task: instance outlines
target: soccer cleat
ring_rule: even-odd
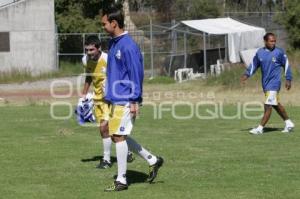
[[[106,160],[102,160],[104,159],[100,160],[100,162],[96,167],[96,168],[101,169],[107,169],[113,166],[112,165],[112,164]]]
[[[133,162],[135,158],[133,157],[133,153],[129,151],[128,150],[127,161],[128,163],[132,163]]]
[[[124,184],[118,181],[114,181],[113,185],[112,185],[105,189],[103,190],[106,192],[121,191],[126,190],[128,189],[128,185],[126,184]]]
[[[287,133],[293,132],[291,131],[294,129],[295,125],[291,122],[291,123],[286,125],[285,128],[280,132]]]
[[[149,166],[149,175],[147,179],[147,182],[152,183],[157,176],[159,168],[162,166],[164,161],[163,158],[159,157],[157,157],[157,162],[153,165]]]
[[[250,130],[249,133],[255,135],[263,134],[263,130],[256,128],[254,128]]]

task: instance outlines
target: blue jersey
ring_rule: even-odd
[[[262,76],[262,86],[264,91],[279,91],[281,87],[281,72],[283,68],[284,70],[286,80],[292,80],[292,74],[288,59],[283,49],[275,47],[272,51],[264,47],[259,49],[254,57],[252,62],[247,69],[245,73],[248,77],[252,76],[260,66],[261,70]]]
[[[107,79],[105,92],[105,99],[109,102],[113,104],[124,105],[130,103],[142,103],[142,87],[144,75],[143,62],[143,58],[140,50],[138,46],[130,36],[125,31],[125,33],[117,37],[111,39],[109,45],[108,61],[107,72]]]

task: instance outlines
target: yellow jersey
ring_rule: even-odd
[[[105,92],[106,71],[107,65],[107,54],[103,52],[101,52],[101,56],[99,58],[97,62],[92,60],[88,59],[88,56],[86,54],[82,59],[83,65],[85,69],[86,74],[88,77],[88,75],[92,76],[92,81],[94,89],[94,100],[103,100]]]

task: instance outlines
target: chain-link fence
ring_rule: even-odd
[[[283,48],[287,48],[288,46],[288,38],[287,33],[282,25],[279,24],[278,19],[285,12],[225,12],[225,16],[231,17],[232,18],[243,22],[244,23],[248,23],[248,24],[257,26],[265,28],[267,32],[272,32],[276,34],[277,38],[277,45]]]
[[[193,68],[193,72],[209,74],[209,65],[216,64],[217,60],[222,60],[227,63],[227,47],[226,36],[209,35],[189,28],[179,23],[174,22],[167,24],[150,24],[146,26],[139,27],[139,31],[131,31],[129,33],[138,44],[142,52],[144,59],[145,77],[151,77],[161,75],[167,75],[173,77],[175,70],[179,68]],[[84,42],[86,37],[90,35],[97,35],[100,39],[102,43],[102,51],[108,52],[108,44],[110,39],[109,35],[102,33],[71,33],[69,34],[57,34],[58,61],[58,66],[63,62],[81,62],[81,58],[84,54]],[[246,12],[229,12],[225,15],[239,21],[264,28],[268,31],[274,32],[277,36],[277,42],[280,47],[286,48],[287,41],[287,37],[283,27],[276,23],[276,17],[281,13]]]
[[[98,36],[101,42],[101,50],[105,52],[109,51],[108,50],[108,46],[110,38],[110,36],[104,33],[59,33],[56,35],[57,47],[57,67],[60,68],[63,64],[67,63],[71,63],[75,67],[79,65],[80,67],[82,58],[84,56],[85,52],[85,41],[87,37],[92,36]],[[142,31],[138,31],[131,34],[132,36],[141,48],[141,49],[143,53],[144,41],[144,37]]]
[[[173,76],[176,69],[181,68],[193,68],[194,72],[203,73],[208,73],[208,67],[203,67],[211,64],[215,64],[217,59],[226,60],[225,36],[218,36],[206,35],[205,40],[204,41],[203,33],[193,31],[177,24],[174,29],[174,24],[164,24],[162,25],[155,25],[143,27],[144,30],[131,32],[129,33],[138,44],[142,52],[144,59],[145,77],[151,77],[161,75],[166,75]],[[69,33],[67,34],[57,34],[57,52],[58,67],[64,62],[81,62],[81,59],[84,54],[84,44],[85,38],[91,35],[96,35],[100,38],[102,45],[102,50],[107,53],[108,49],[108,45],[110,37],[106,34],[102,33]]]

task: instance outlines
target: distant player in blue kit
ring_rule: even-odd
[[[263,117],[259,126],[250,130],[250,133],[255,135],[263,133],[263,129],[270,118],[272,111],[273,107],[285,122],[285,127],[282,132],[287,133],[291,132],[295,125],[289,118],[284,108],[279,101],[278,95],[281,87],[281,72],[283,68],[285,76],[286,81],[285,86],[288,91],[291,87],[292,75],[291,68],[286,54],[285,54],[284,50],[275,46],[276,42],[276,36],[272,33],[267,33],[264,37],[265,47],[259,49],[254,57],[252,62],[245,72],[241,79],[241,83],[244,84],[246,80],[254,74],[259,67],[261,68],[262,78],[262,86],[266,97],[265,102],[264,109],[264,113]]]

